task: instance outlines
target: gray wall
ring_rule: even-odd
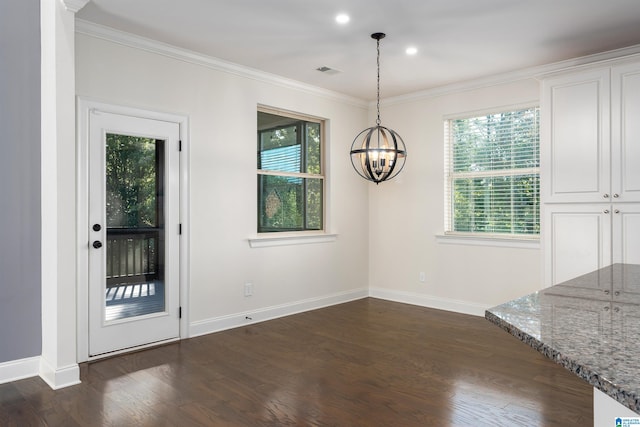
[[[0,0],[0,235],[0,362],[41,355],[41,284],[40,165],[40,0]]]

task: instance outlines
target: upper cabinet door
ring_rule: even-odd
[[[640,202],[640,63],[630,64],[612,67],[611,97],[612,137],[612,183],[611,190],[614,201],[629,202]]]
[[[611,200],[610,165],[610,68],[600,68],[548,78],[543,81],[541,111],[541,197],[543,202],[599,202]]]

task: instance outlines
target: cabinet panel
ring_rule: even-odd
[[[543,82],[542,141],[541,145],[543,198],[546,202],[596,202],[606,200],[604,195],[609,193],[610,177],[609,97],[610,93],[609,69],[605,68],[548,79]]]
[[[545,208],[544,223],[545,278],[546,286],[551,286],[593,271],[611,264],[611,217],[610,206],[605,204],[559,205],[546,204]]]
[[[631,64],[623,66],[616,66],[612,70],[612,164],[620,166],[612,170],[612,193],[619,194],[619,201],[640,202],[640,146],[640,64]]]
[[[640,203],[621,203],[613,205],[613,217],[612,230],[614,238],[613,241],[613,263],[640,264]]]

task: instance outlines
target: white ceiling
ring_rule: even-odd
[[[386,98],[444,85],[555,62],[633,45],[640,44],[640,0],[178,0],[92,0],[77,14],[78,18],[156,40],[249,67],[367,100],[375,99],[376,80],[376,47],[370,33],[383,32],[388,36],[381,41],[381,97]],[[340,12],[349,14],[352,20],[346,25],[337,24],[334,17]],[[315,70],[323,65],[341,72],[329,76]],[[417,56],[408,56],[404,52],[409,45],[418,48]]]

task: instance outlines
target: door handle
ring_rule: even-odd
[[[101,230],[101,225],[99,224],[94,224],[92,228],[93,230],[97,232]]]
[[[92,246],[96,249],[98,249],[102,247],[102,242],[101,242],[97,240],[93,242]]]

